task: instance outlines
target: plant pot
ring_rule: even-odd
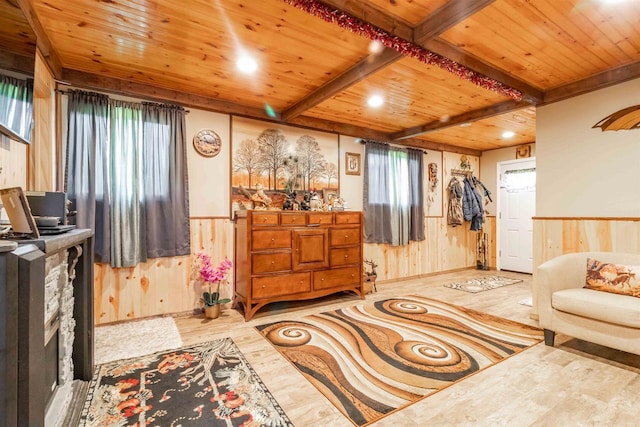
[[[218,304],[211,306],[206,306],[204,310],[205,314],[205,317],[211,319],[215,319],[219,317],[220,313],[220,306],[221,305]]]

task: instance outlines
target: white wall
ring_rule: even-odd
[[[516,159],[516,147],[507,147],[483,152],[480,158],[480,173],[479,177],[481,181],[491,193],[492,202],[491,202],[484,207],[490,213],[487,215],[495,216],[497,213],[497,209],[496,202],[498,189],[497,166],[499,162],[507,161]],[[536,144],[529,144],[531,147],[531,157],[536,157]]]
[[[191,108],[189,114],[185,117],[186,129],[189,187],[190,217],[228,217],[230,213],[230,170],[231,138],[230,116]],[[214,131],[220,136],[222,145],[219,154],[214,157],[204,157],[196,152],[192,142],[195,135],[202,129],[209,129]]]
[[[542,217],[640,217],[639,169],[640,165],[640,130],[602,131],[591,127],[602,119],[623,108],[640,104],[640,78],[621,84],[538,108],[536,132],[537,186],[536,215]]]
[[[359,142],[359,138],[355,138],[347,136],[340,135],[339,139],[340,153],[339,158],[340,180],[340,195],[346,201],[348,210],[361,211],[363,208],[363,184],[364,162],[364,150],[365,146]],[[345,173],[346,167],[345,161],[347,152],[360,154],[360,175],[348,175]]]

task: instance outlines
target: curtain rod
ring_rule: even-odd
[[[407,145],[405,145],[383,141],[379,141],[363,138],[358,138],[357,142],[361,144],[362,145],[366,145],[367,142],[374,142],[387,145],[392,145],[404,148],[409,148],[415,150],[421,151],[425,154],[428,154],[428,151],[423,149]]]
[[[141,103],[148,102],[156,104],[163,105],[177,106],[182,108],[185,112],[185,114],[189,114],[190,110],[184,108],[183,106],[176,104],[165,103],[156,101],[141,101]],[[60,94],[67,95],[70,91],[71,90],[55,89],[55,92]],[[83,88],[78,90],[83,90],[84,92]],[[109,97],[109,94],[105,96]],[[98,93],[100,92],[95,92]]]

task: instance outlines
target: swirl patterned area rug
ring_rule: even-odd
[[[535,344],[542,340],[542,331],[533,327],[420,296],[412,295],[306,316],[299,321],[284,321],[258,326],[258,330],[320,391],[348,418],[357,426],[366,425],[440,390]]]
[[[175,426],[264,426],[281,427],[293,425],[231,339],[227,338],[170,351],[161,352],[142,357],[111,362],[98,366],[91,383],[79,426]]]

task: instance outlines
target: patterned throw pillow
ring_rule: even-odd
[[[628,266],[611,263],[605,263],[588,257],[587,262],[587,275],[585,288],[638,297],[640,297],[640,265],[634,266]]]

